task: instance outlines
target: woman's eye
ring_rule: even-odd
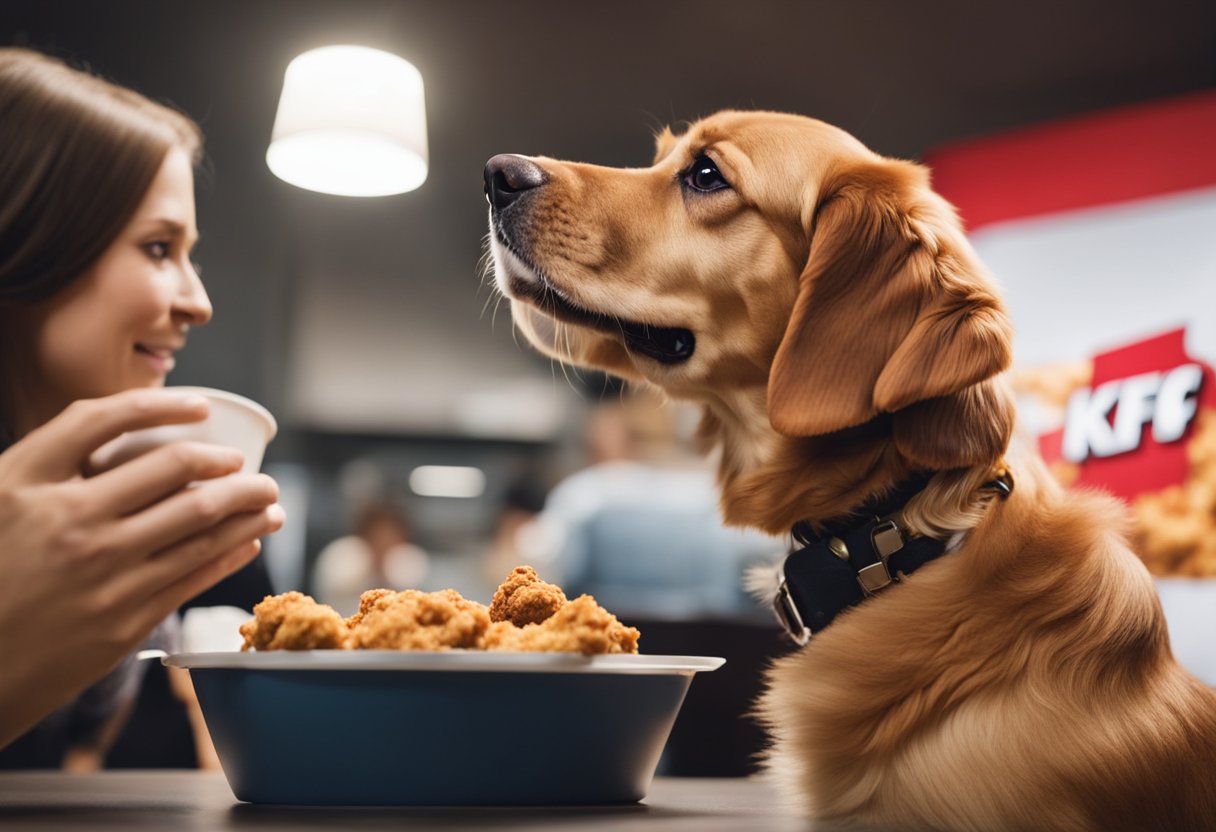
[[[702,192],[709,192],[731,187],[722,175],[713,161],[705,155],[698,157],[683,175],[683,182],[691,189]]]
[[[157,260],[162,260],[168,257],[170,252],[170,243],[161,241],[147,243],[144,248],[152,259]]]

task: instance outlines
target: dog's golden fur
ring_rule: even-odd
[[[952,208],[932,191],[923,167],[877,156],[844,132],[816,120],[774,113],[724,112],[696,123],[680,136],[663,131],[650,169],[612,169],[535,157],[546,181],[493,217],[495,267],[519,328],[536,347],[566,362],[605,370],[703,404],[702,437],[718,449],[722,512],[728,522],[784,534],[795,522],[837,519],[919,470],[938,472],[903,514],[908,525],[923,534],[962,541],[955,551],[840,616],[805,648],[775,663],[758,709],[775,739],[767,767],[814,816],[898,828],[948,830],[1216,830],[1216,695],[1176,665],[1149,575],[1124,542],[1122,506],[1100,495],[1062,492],[1035,457],[1010,453],[1015,409],[1000,374],[1009,366],[1011,332],[1001,300],[959,227]],[[577,311],[655,326],[688,328],[697,338],[691,359],[664,364],[630,349],[623,335]],[[704,157],[712,160],[730,187],[706,193],[689,186],[683,172]],[[1001,502],[979,486],[1008,469],[1017,487]],[[549,294],[519,291],[531,281],[543,281]]]

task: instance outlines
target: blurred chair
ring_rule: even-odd
[[[706,619],[682,621],[634,619],[628,622],[641,630],[642,652],[653,655],[694,655],[722,657],[727,662],[716,671],[695,675],[662,754],[658,770],[661,775],[683,777],[742,777],[757,773],[761,755],[768,745],[768,737],[752,715],[753,704],[763,687],[763,675],[774,659],[790,652],[795,647],[774,623]]]

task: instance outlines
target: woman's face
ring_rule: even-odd
[[[174,365],[174,354],[184,346],[189,328],[206,323],[213,313],[208,298],[189,256],[197,239],[192,168],[185,150],[170,150],[130,222],[97,261],[66,289],[40,305],[35,326],[34,368],[25,398],[36,424],[49,418],[75,399],[105,396],[136,387],[161,386]]]

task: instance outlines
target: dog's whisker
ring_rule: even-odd
[[[490,314],[491,332],[497,332],[497,319],[499,311],[501,307],[502,297],[500,296],[495,299]]]
[[[559,362],[566,382],[570,389],[577,392],[577,387],[571,379],[569,374],[570,360],[573,356],[573,352],[570,339],[570,327],[566,326],[558,327],[558,342],[564,342],[564,353],[563,360]]]
[[[504,298],[500,293],[496,298],[491,316],[491,326],[492,332],[496,331],[496,320]]]

